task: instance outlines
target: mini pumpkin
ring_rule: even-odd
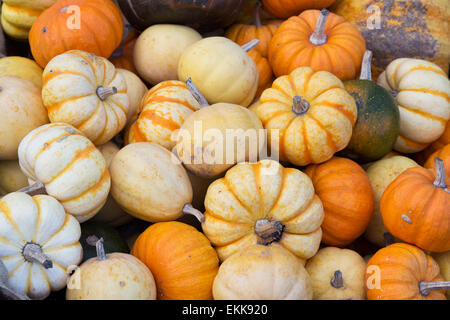
[[[397,102],[400,113],[400,129],[399,136],[394,146],[395,150],[404,153],[412,153],[420,151],[424,149],[431,143],[438,139],[444,132],[447,122],[450,118],[450,81],[444,71],[435,64],[431,62],[419,59],[400,58],[391,62],[383,73],[379,77],[377,82],[389,91],[391,91]]]
[[[326,247],[319,250],[317,254],[309,260],[306,265],[306,270],[310,276],[313,290],[313,300],[341,300],[345,299],[360,300],[365,300],[365,281],[366,263],[362,257],[356,252],[352,250],[333,247]]]
[[[262,2],[266,11],[274,16],[281,18],[288,18],[294,15],[297,15],[303,11],[307,9],[319,9],[326,8],[333,4],[337,0],[298,0],[294,1],[282,0],[262,0]]]
[[[53,291],[62,290],[66,285],[68,268],[77,265],[82,260],[82,248],[79,242],[80,234],[80,224],[72,215],[66,214],[62,205],[52,197],[45,195],[37,195],[32,197],[22,192],[13,192],[0,199],[0,235],[2,242],[0,249],[0,259],[8,270],[9,284],[11,288],[18,293],[25,294],[33,299],[44,299]]]
[[[0,161],[0,196],[13,192],[17,191],[22,188],[28,186],[28,180],[24,173],[21,170],[19,164],[17,160],[12,160],[8,161]]]
[[[206,237],[192,226],[180,222],[172,221],[156,223],[145,230],[137,239],[132,250],[132,254],[145,263],[154,275],[157,289],[157,300],[212,300],[212,287],[214,279],[217,275],[219,262],[217,254]]]
[[[302,167],[312,163],[320,163],[331,159],[334,154],[347,146],[352,136],[352,130],[357,118],[357,109],[355,101],[349,93],[345,90],[344,85],[337,77],[326,71],[316,71],[308,67],[301,67],[294,70],[288,75],[277,78],[269,89],[265,90],[260,97],[259,104],[255,104],[251,109],[258,116],[267,132],[268,136],[268,143],[273,152],[278,152],[280,159]]]
[[[75,216],[81,223],[93,217],[102,207],[106,201],[110,188],[111,181],[105,160],[100,151],[79,131],[70,125],[62,123],[52,123],[37,128],[30,132],[20,143],[18,152],[20,167],[29,179],[36,182],[36,187],[42,187],[46,193],[60,201],[67,213]]]
[[[368,178],[365,172],[358,164],[351,160],[344,158],[336,157],[326,162],[318,165],[311,165],[304,172],[311,178],[315,191],[323,203],[325,215],[322,225],[322,242],[334,246],[344,246],[350,244],[360,236],[366,229],[372,215],[374,206],[373,192]]]
[[[450,251],[445,251],[447,252],[440,253],[436,253],[432,254],[432,256],[438,264],[440,269],[440,272],[445,281],[450,281]],[[446,292],[447,299],[450,299],[450,290],[449,288]]]
[[[66,300],[156,300],[156,289],[154,277],[144,263],[132,255],[124,253],[117,252],[106,254],[103,245],[103,239],[99,239],[96,244],[97,252],[97,257],[91,258],[83,263],[74,273],[69,280],[69,284],[66,293]]]
[[[119,46],[122,40],[123,30],[123,21],[121,13],[118,7],[111,0],[60,0],[43,12],[33,24],[29,34],[29,41],[32,54],[37,63],[38,63],[43,69],[52,58],[65,52],[71,50],[78,50],[87,51],[105,58],[109,58],[114,50]]]
[[[446,175],[450,176],[450,143],[442,148],[433,153],[424,164],[424,167],[430,169],[435,169],[435,163],[434,159],[437,157],[443,160],[446,173]]]
[[[135,120],[136,120],[140,111],[141,101],[147,91],[147,86],[143,82],[137,75],[130,71],[124,69],[116,68],[117,72],[122,76],[126,83],[127,91],[127,95],[129,99],[129,106],[128,111],[126,116],[127,118],[127,125],[131,124]]]
[[[254,98],[259,98],[264,90],[271,87],[274,80],[273,72],[267,58],[264,57],[258,52],[254,50],[249,51],[248,53],[255,63],[257,67],[259,76],[258,81],[258,88]]]
[[[0,76],[16,76],[33,82],[40,87],[42,87],[42,74],[43,70],[36,62],[30,59],[24,57],[16,56],[9,56],[7,57],[0,58]]]
[[[205,219],[202,225],[203,232],[215,247],[221,261],[225,261],[233,254],[253,244],[265,244],[278,243],[303,261],[312,257],[318,251],[322,235],[321,225],[324,217],[323,206],[321,201],[314,191],[313,184],[307,175],[294,168],[285,168],[274,160],[262,160],[256,163],[241,162],[226,172],[225,176],[215,181],[209,186],[205,200]]]
[[[137,74],[137,71],[135,67],[133,58],[134,48],[137,38],[138,34],[136,29],[134,29],[130,24],[124,24],[124,32],[122,42],[120,46],[115,50],[109,58],[110,62],[112,62],[116,68],[124,69]]]
[[[435,252],[442,252],[450,250],[450,192],[448,188],[450,184],[450,178],[445,172],[443,161],[439,158],[435,158],[435,170],[426,169],[421,167],[408,169],[402,173],[387,187],[382,196],[380,206],[384,224],[392,235],[404,241],[415,245],[424,250]]]
[[[267,246],[255,244],[244,249],[228,258],[220,267],[213,286],[213,295],[215,300],[312,300],[313,295],[312,290],[311,280],[307,272],[300,261],[291,253],[281,246],[277,245]]]
[[[374,256],[368,261],[366,272],[366,291],[368,300],[446,300],[444,289],[450,288],[450,282],[444,282],[439,269],[438,265],[434,259],[415,246],[404,243],[395,243],[376,252]]]
[[[129,99],[127,95],[127,84],[122,76],[109,61],[104,58],[98,57],[91,53],[77,50],[71,50],[55,57],[45,67],[43,75],[42,102],[47,109],[50,122],[64,122],[72,125],[81,131],[96,145],[104,144],[110,140],[123,129],[126,123],[129,109]]]
[[[307,66],[319,71],[329,71],[343,81],[355,79],[359,72],[363,56],[366,49],[365,41],[358,29],[341,17],[323,9],[322,11],[316,10],[306,10],[298,16],[294,16],[282,23],[273,36],[269,49],[269,61],[277,77],[289,74],[298,67]]]

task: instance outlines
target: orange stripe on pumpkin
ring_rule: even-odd
[[[179,124],[170,119],[167,119],[158,115],[153,111],[149,110],[144,110],[146,111],[143,111],[140,117],[146,118],[152,122],[152,124],[166,128],[172,131],[174,131],[180,128]]]
[[[160,103],[169,102],[180,104],[195,112],[197,109],[195,108],[188,102],[180,99],[162,96],[156,95],[150,98],[146,104],[148,104],[156,102]]]
[[[320,108],[321,106],[325,106],[330,107],[339,111],[340,112],[354,125],[356,121],[356,118],[354,114],[346,110],[345,109],[343,105],[339,105],[328,101],[320,101],[310,106],[312,107],[316,107]]]
[[[110,179],[110,175],[108,169],[105,169],[104,173],[102,175],[97,183],[96,183],[80,194],[69,199],[63,200],[65,201],[59,201],[63,204],[80,198],[84,196],[89,193],[94,193],[102,188],[103,185]]]

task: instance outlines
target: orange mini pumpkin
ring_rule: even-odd
[[[445,282],[443,278],[440,274],[440,270],[436,261],[417,247],[404,243],[396,243],[379,250],[375,254],[368,262],[366,272],[366,291],[368,300],[446,300],[444,289],[450,287],[450,281]]]
[[[368,177],[364,170],[354,161],[344,158],[336,157],[320,165],[312,165],[307,168],[305,172],[312,180],[316,193],[322,201],[324,208],[325,216],[322,225],[322,242],[334,246],[344,246],[351,243],[363,233],[369,224],[373,212],[374,204],[373,191]]]
[[[426,162],[425,161],[424,167],[428,169],[435,169],[435,160],[433,160],[437,157],[443,160],[446,173],[447,176],[450,176],[450,144],[447,144],[447,145],[436,151],[430,156]]]
[[[113,63],[116,68],[125,69],[134,73],[134,74],[138,74],[134,64],[133,53],[134,55],[134,49],[138,35],[136,30],[127,24],[126,28],[130,28],[128,34],[121,44],[112,54],[109,60]]]
[[[268,88],[273,84],[274,78],[272,70],[267,58],[263,57],[259,52],[254,49],[248,52],[249,56],[253,59],[259,72],[258,87],[257,91],[255,95],[255,99],[259,98],[264,90]]]
[[[212,300],[212,287],[214,279],[218,271],[219,261],[217,254],[206,237],[192,226],[176,221],[162,222],[154,224],[145,230],[137,239],[131,253],[146,264],[154,276],[157,288],[157,299],[162,300]]]
[[[450,250],[450,192],[448,188],[450,185],[450,177],[445,175],[444,165],[442,159],[436,158],[435,171],[419,167],[408,169],[401,174],[387,187],[382,196],[380,206],[381,211],[384,224],[391,234],[404,241],[415,245],[424,250],[435,252],[442,252]]]
[[[344,81],[354,79],[359,73],[362,60],[366,47],[364,38],[355,26],[349,23],[342,17],[323,9],[322,11],[316,10],[308,10],[303,12],[298,16],[294,16],[282,23],[275,33],[269,47],[269,60],[274,72],[277,77],[288,74],[297,67],[304,66],[309,66],[317,71],[322,70],[331,72]]]
[[[262,0],[264,7],[266,11],[274,16],[281,18],[288,18],[301,12],[307,9],[320,9],[328,7],[332,5],[336,0],[298,0],[294,1],[288,0]]]
[[[111,0],[60,0],[42,13],[34,23],[29,34],[29,41],[32,54],[37,63],[43,68],[54,57],[67,51],[75,49],[90,52],[102,57],[109,58],[112,53],[120,44],[122,40],[123,28],[123,21],[121,13],[118,7]]]

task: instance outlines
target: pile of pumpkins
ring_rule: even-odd
[[[174,300],[353,299],[357,300],[450,299],[450,82],[448,78],[450,38],[439,30],[449,29],[450,3],[440,0],[405,1],[405,7],[393,1],[363,0],[261,0],[209,0],[205,1],[121,0],[3,0],[1,12],[0,72],[0,296],[9,299],[159,299]],[[16,46],[25,48],[21,56],[11,55]],[[229,141],[228,130],[238,133]]]

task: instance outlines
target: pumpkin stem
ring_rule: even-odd
[[[105,252],[103,242],[104,244],[104,242],[103,238],[99,238],[95,245],[96,247],[97,259],[102,261],[107,259]]]
[[[5,297],[10,300],[31,300],[30,298],[25,295],[24,295],[17,293],[8,286],[8,271],[2,261],[0,259],[0,293]]]
[[[331,286],[337,289],[341,288],[344,286],[343,282],[343,278],[342,273],[340,270],[336,270],[330,282]]]
[[[44,254],[40,245],[32,243],[27,243],[24,247],[22,251],[22,254],[25,260],[29,262],[41,264],[45,269],[49,269],[53,267],[53,264],[50,258]]]
[[[96,93],[100,100],[105,101],[108,97],[112,95],[117,94],[118,91],[116,87],[108,87],[106,88],[101,86],[97,88]]]
[[[205,218],[203,214],[198,210],[191,205],[193,204],[188,204],[190,203],[186,204],[185,204],[182,210],[183,213],[192,215],[196,217],[200,223],[203,223],[205,220]]]
[[[431,291],[436,290],[450,290],[450,281],[442,281],[432,282],[420,281],[419,284],[419,290],[421,294],[421,295],[425,296],[429,295]]]
[[[362,64],[360,76],[360,80],[367,80],[371,81],[372,80],[371,65],[373,55],[372,51],[368,50],[364,53]]]
[[[17,192],[21,192],[26,193],[31,196],[42,194],[47,194],[46,191],[45,186],[40,181],[36,181],[35,183],[30,186],[23,188],[17,191]]]
[[[196,87],[191,78],[190,78],[186,81],[186,85],[188,89],[190,92],[200,105],[200,107],[204,107],[209,106],[209,104],[205,97],[203,96],[197,87]]]
[[[446,179],[445,174],[445,168],[443,160],[442,160],[439,158],[435,157],[435,163],[436,179],[433,184],[437,187],[440,188],[444,189],[446,192],[450,192],[449,191],[447,188],[445,180]]]
[[[247,43],[241,46],[241,47],[244,51],[248,52],[256,47],[260,42],[260,40],[258,39],[253,39]]]
[[[326,9],[322,9],[318,18],[314,31],[311,35],[309,39],[311,43],[318,46],[321,45],[325,44],[327,41],[327,36],[324,32],[326,22],[330,12]]]
[[[254,25],[258,28],[262,26],[262,24],[259,11],[260,11],[261,6],[261,2],[259,1],[258,0],[255,4],[254,11]]]
[[[258,244],[267,245],[277,241],[281,240],[285,226],[282,225],[280,221],[270,221],[266,219],[261,219],[256,222],[255,227],[255,232],[259,238]]]
[[[298,116],[302,115],[308,112],[310,105],[308,101],[304,99],[300,96],[294,96],[293,100],[292,111]]]

